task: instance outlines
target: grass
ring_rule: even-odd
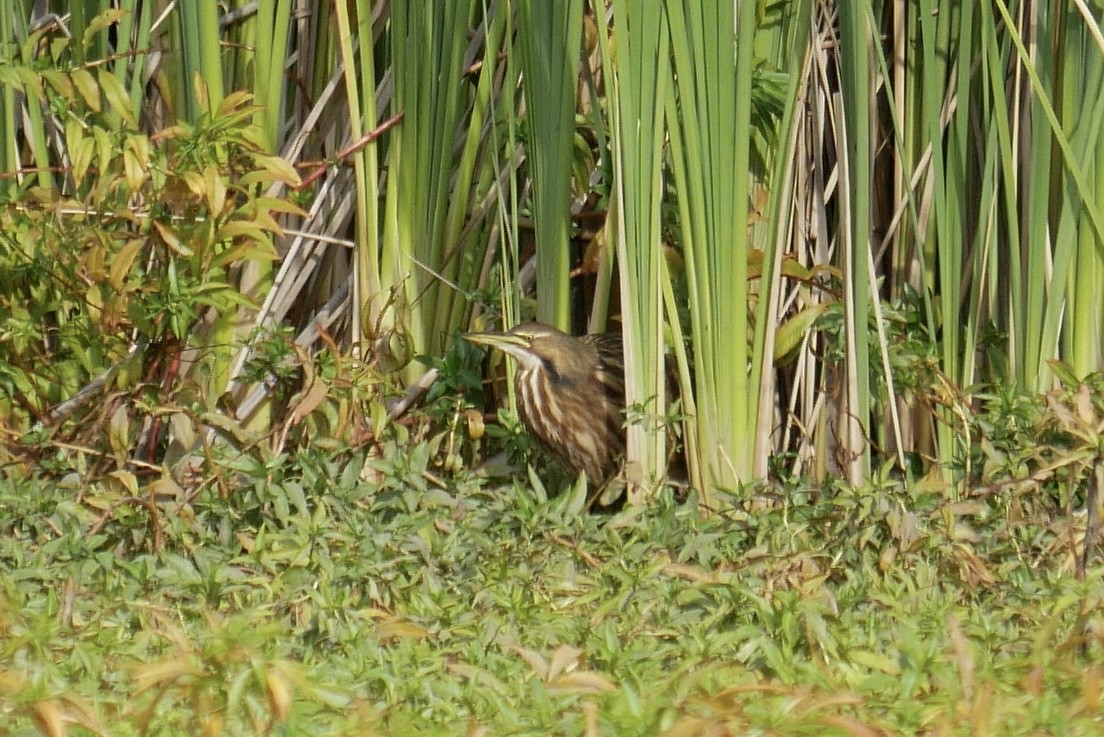
[[[0,734],[557,734],[652,735],[1098,734],[1104,659],[1097,641],[1101,623],[1096,608],[1104,593],[1099,565],[1077,581],[1069,548],[1078,527],[1040,492],[985,496],[952,504],[937,490],[908,494],[893,480],[860,490],[837,486],[763,487],[741,511],[711,517],[669,501],[651,510],[588,516],[570,493],[543,500],[543,490],[458,478],[444,491],[423,472],[428,453],[393,448],[367,464],[372,484],[361,480],[364,458],[331,458],[317,451],[240,465],[237,486],[226,494],[209,488],[185,506],[171,499],[149,507],[110,506],[111,486],[80,489],[35,478],[0,485],[0,622]]]

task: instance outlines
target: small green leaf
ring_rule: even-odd
[[[785,321],[779,328],[776,334],[773,356],[775,361],[781,364],[786,364],[794,358],[805,337],[818,318],[826,312],[828,308],[827,303],[817,303],[806,307],[796,314]]]
[[[128,406],[121,402],[112,415],[108,427],[108,438],[109,444],[118,461],[124,460],[129,451],[130,446],[129,433],[129,417]]]
[[[79,126],[74,126],[67,131],[66,139],[69,149],[72,172],[72,176],[75,182],[80,183],[84,180],[96,151],[96,142],[94,138],[82,135]]]
[[[128,15],[130,15],[130,11],[120,8],[110,8],[91,19],[85,29],[82,43],[85,49],[90,49],[94,43],[96,35],[125,20]]]
[[[112,112],[118,115],[131,128],[137,127],[137,121],[128,92],[119,78],[105,68],[100,68],[97,77],[104,96]]]
[[[96,80],[91,73],[83,69],[74,69],[71,74],[71,78],[74,86],[81,96],[88,108],[94,112],[100,112],[102,107],[100,87]]]
[[[212,266],[221,267],[240,261],[274,261],[279,259],[279,255],[269,238],[262,232],[258,232],[256,239],[245,241],[232,247],[221,253],[212,261]]]

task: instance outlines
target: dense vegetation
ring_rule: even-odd
[[[140,734],[829,734],[1098,735],[1104,662],[1099,642],[1100,567],[1074,578],[1078,524],[1036,489],[991,489],[992,499],[949,504],[942,486],[908,489],[890,480],[854,490],[843,485],[757,487],[743,510],[713,516],[667,501],[604,518],[584,513],[581,494],[546,499],[539,485],[492,486],[471,477],[441,489],[432,482],[424,444],[408,454],[395,447],[368,465],[375,483],[362,482],[363,453],[335,460],[319,452],[236,465],[242,479],[228,495],[208,486],[186,502],[162,501],[157,515],[124,505],[98,509],[114,495],[75,484],[9,483],[1,491],[4,637],[0,700],[9,733],[74,734]]]
[[[765,2],[470,0],[387,2],[84,0],[62,4],[16,0],[0,15],[0,734],[842,734],[1100,734],[1103,673],[1098,489],[1104,482],[1102,316],[1104,8],[1093,2]],[[502,364],[458,339],[460,332],[535,318],[577,331],[622,330],[628,371],[628,504],[614,513],[589,514],[584,487],[546,467],[517,424]],[[690,492],[664,481],[673,439],[688,468]]]

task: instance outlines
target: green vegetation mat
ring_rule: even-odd
[[[577,493],[546,499],[542,488],[489,487],[474,480],[436,486],[417,448],[412,456],[336,462],[311,452],[238,469],[236,484],[210,485],[190,499],[149,499],[149,505],[112,503],[110,485],[91,494],[69,482],[7,481],[0,487],[0,623],[0,734],[491,734],[670,735],[1101,734],[1100,567],[1075,580],[1072,554],[1081,522],[1058,509],[1041,523],[1047,499],[991,493],[951,504],[939,489],[907,495],[895,482],[856,491],[834,486],[757,489],[740,511],[708,516],[675,502],[613,515],[588,515]],[[1038,504],[1027,522],[1025,504]]]

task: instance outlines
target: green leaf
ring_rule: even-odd
[[[106,69],[99,69],[97,76],[98,82],[110,109],[121,118],[128,127],[137,128],[137,122],[130,98],[129,93],[119,78]]]
[[[128,147],[123,152],[123,159],[125,176],[130,193],[135,194],[140,191],[147,178],[147,169],[135,151]]]
[[[126,403],[120,403],[111,416],[108,427],[108,439],[110,447],[118,461],[123,461],[129,452],[130,447],[129,426],[130,428],[129,408]]]
[[[47,85],[55,91],[59,96],[68,101],[73,101],[73,80],[67,75],[59,71],[46,69],[40,72],[41,78],[46,81]],[[28,80],[26,75],[30,75],[34,80],[34,73],[27,69],[24,73],[25,88],[31,86],[26,84]],[[33,87],[37,88],[37,78]],[[95,92],[98,101],[98,89]],[[94,81],[91,86],[95,87]],[[91,79],[90,74],[87,79]]]
[[[69,151],[73,178],[75,182],[82,182],[96,152],[96,142],[94,138],[83,134],[81,127],[73,121],[73,124],[66,126],[66,141]]]
[[[255,154],[254,159],[255,163],[271,176],[273,180],[281,181],[292,187],[298,186],[302,181],[295,169],[282,157],[260,154]]]
[[[153,221],[152,225],[161,237],[163,241],[172,251],[181,256],[188,257],[192,256],[194,252],[184,244],[174,229],[167,225],[158,221]]]
[[[828,303],[815,303],[806,307],[785,321],[777,330],[773,355],[775,362],[781,365],[787,365],[796,355],[798,349],[803,342],[808,332],[816,322],[828,309]]]
[[[257,236],[246,241],[235,245],[222,252],[211,262],[214,267],[223,267],[238,261],[274,261],[279,259],[279,255],[271,241],[265,233],[258,231]]]
[[[101,87],[91,73],[83,69],[76,69],[71,72],[71,77],[73,85],[81,96],[88,108],[94,112],[100,112],[102,107],[101,98]]]
[[[109,268],[109,283],[116,292],[121,292],[126,284],[131,273],[132,268],[139,253],[146,244],[145,240],[136,238],[128,241],[122,246],[112,259]]]

